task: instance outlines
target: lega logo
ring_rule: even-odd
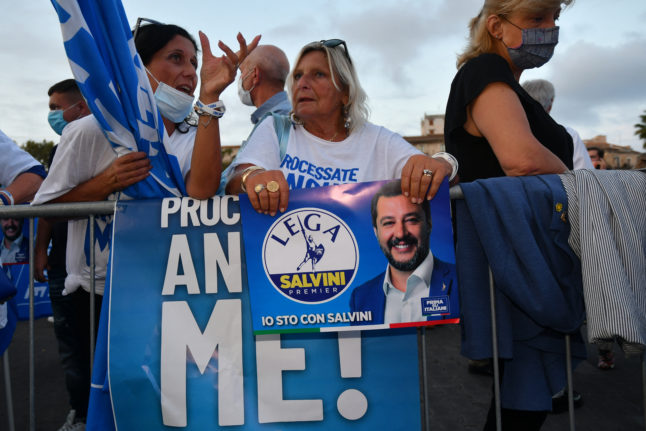
[[[263,262],[266,274],[274,287],[283,295],[296,302],[313,304],[326,302],[340,295],[351,283],[356,273],[359,257],[356,239],[346,224],[333,213],[316,208],[304,208],[289,212],[277,220],[268,231],[263,244]]]

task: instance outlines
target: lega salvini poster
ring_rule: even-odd
[[[340,185],[290,191],[289,205],[285,212],[273,217],[255,212],[245,194],[241,196],[241,209],[252,309],[254,333],[314,332],[374,329],[454,323],[459,321],[458,293],[448,187],[446,180],[432,200],[415,205],[402,195],[398,180]]]

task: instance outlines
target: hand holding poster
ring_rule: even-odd
[[[254,211],[245,195],[241,199],[254,328],[255,334],[290,332],[332,331],[356,329],[378,329],[406,326],[416,326],[458,322],[459,310],[447,181],[430,203],[413,204],[401,192],[399,180],[387,182],[362,183],[291,191],[288,211],[273,218]]]
[[[29,320],[29,305],[29,231],[28,224],[24,224],[24,219],[8,217],[0,220],[0,262],[5,273],[17,291],[15,295],[11,300],[15,303],[18,319],[23,320]],[[48,283],[34,281],[34,318],[53,315],[50,301]]]

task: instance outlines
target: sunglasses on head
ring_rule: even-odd
[[[140,28],[142,22],[146,22],[150,24],[163,25],[165,24],[155,20],[141,17],[137,19],[135,27],[133,31],[133,40],[136,40],[138,32]]]
[[[343,46],[345,55],[351,65],[353,63],[352,62],[350,58],[348,49],[345,41],[340,39],[330,39],[326,40],[323,40],[319,41],[320,44],[328,48],[335,48],[341,45]]]

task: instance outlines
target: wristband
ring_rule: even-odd
[[[264,171],[265,169],[259,166],[253,165],[244,169],[242,173],[241,180],[241,189],[245,194],[246,192],[246,181],[248,177],[251,173],[259,170],[263,170]]]
[[[452,172],[449,181],[453,180],[456,175],[457,175],[458,169],[458,162],[456,158],[455,160],[455,157],[449,153],[445,152],[440,152],[433,154],[431,157],[433,158],[446,160],[451,166],[452,168]]]
[[[209,116],[217,118],[221,118],[224,114],[226,110],[224,103],[220,100],[208,105],[203,103],[199,99],[195,105],[194,109],[198,116]]]
[[[2,205],[9,205],[13,206],[14,204],[14,199],[12,195],[8,190],[4,189],[3,189],[1,190],[0,191],[0,200]]]

